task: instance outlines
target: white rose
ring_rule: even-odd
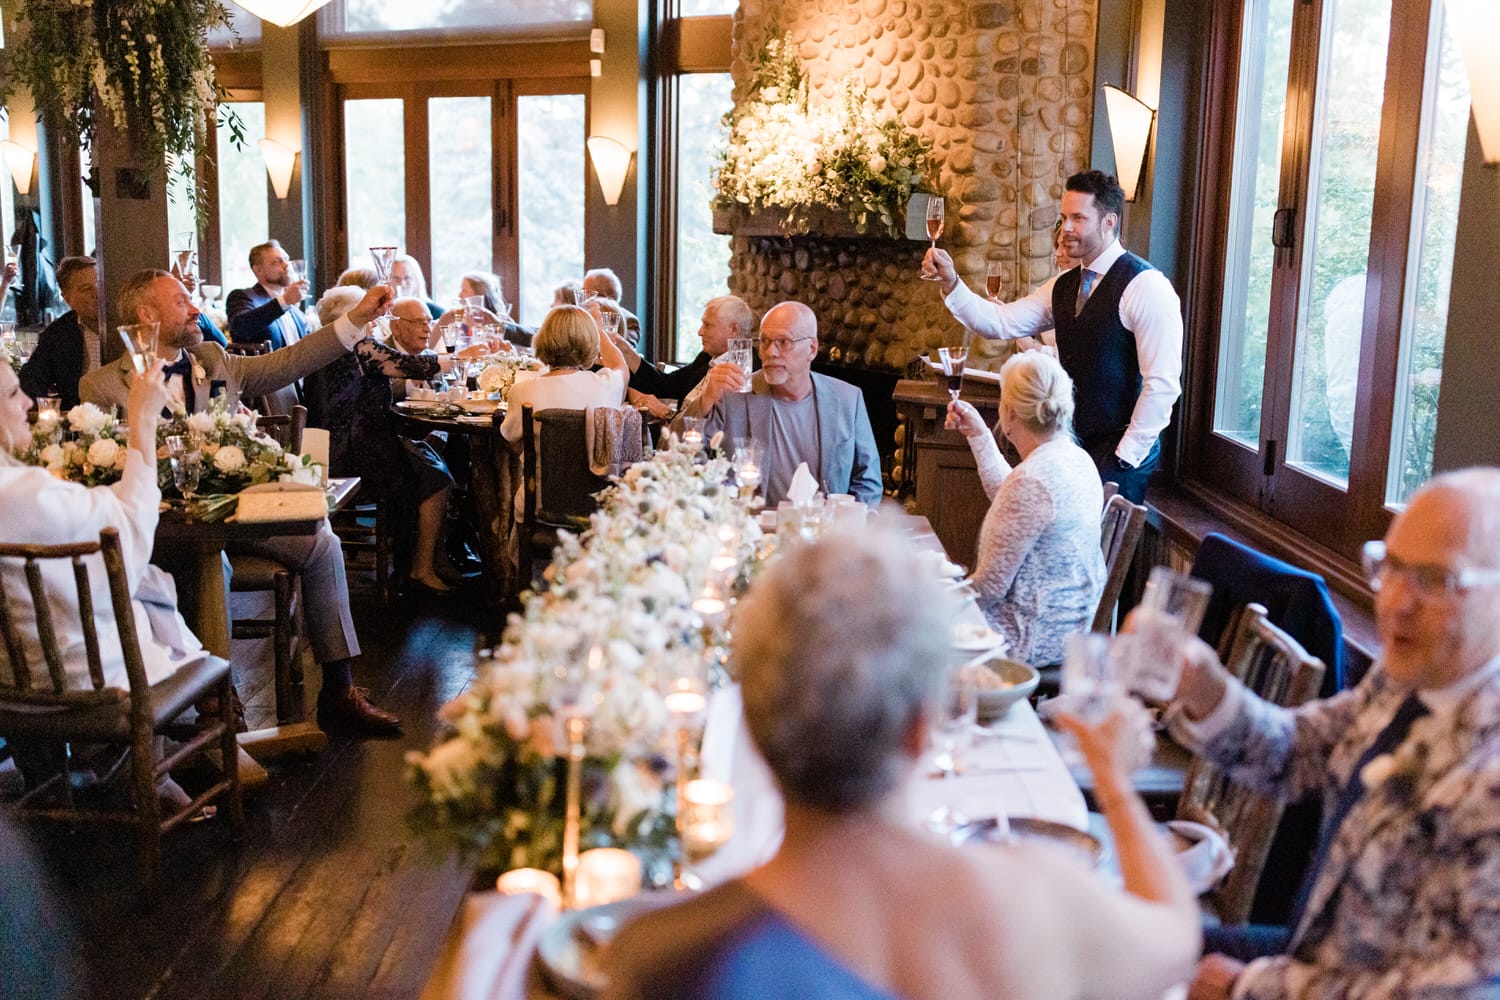
[[[877,175],[883,173],[887,166],[887,160],[881,154],[877,153],[871,156],[868,161],[869,168],[872,174]]]
[[[74,432],[85,435],[97,435],[103,430],[109,416],[98,407],[91,403],[83,403],[69,410],[68,415],[68,422]]]
[[[195,412],[187,417],[187,425],[189,430],[200,435],[205,435],[213,431],[215,424],[215,418],[211,412]]]
[[[248,432],[254,427],[256,418],[253,413],[245,412],[238,412],[231,418],[230,423],[237,427]]]
[[[63,447],[58,444],[51,444],[40,451],[40,457],[44,465],[50,470],[62,468],[66,462],[66,455]]]
[[[477,381],[480,389],[486,392],[491,392],[501,389],[506,383],[506,368],[502,365],[493,365],[484,369],[478,376]]]
[[[214,455],[213,464],[218,471],[225,474],[233,473],[244,469],[247,463],[244,453],[239,447],[230,445],[221,447]]]
[[[313,486],[322,486],[322,465],[310,464],[296,467],[289,477],[284,477],[295,483]]]
[[[114,465],[120,451],[118,443],[112,439],[102,438],[90,445],[87,452],[87,459],[89,463],[97,467],[109,467]]]

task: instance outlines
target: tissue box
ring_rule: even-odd
[[[236,519],[243,523],[277,521],[317,520],[326,516],[327,506],[324,491],[319,487],[294,482],[278,482],[251,486],[240,492],[237,504]]]

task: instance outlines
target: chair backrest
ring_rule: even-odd
[[[594,474],[589,468],[587,444],[585,440],[586,414],[584,410],[552,409],[535,412],[530,404],[524,404],[522,415],[523,523],[575,527],[579,519],[587,518],[598,506],[595,494],[609,485],[609,480]]]
[[[1206,902],[1224,924],[1241,924],[1247,920],[1284,803],[1264,796],[1229,778],[1223,770],[1201,758],[1195,758],[1187,773],[1183,795],[1178,804],[1177,818],[1214,826],[1223,832],[1237,856],[1234,866],[1221,884],[1206,895]],[[1295,707],[1316,696],[1325,670],[1322,661],[1308,654],[1292,637],[1270,623],[1263,605],[1244,605],[1226,633],[1220,654],[1230,672],[1261,698],[1280,706]]]
[[[1126,498],[1115,493],[1107,498],[1101,518],[1101,544],[1106,566],[1105,584],[1092,623],[1092,631],[1106,633],[1113,630],[1114,611],[1124,584],[1125,578],[1144,529],[1147,510],[1145,506],[1133,504]]]
[[[119,703],[125,693],[105,685],[87,556],[101,552],[105,566],[120,643],[131,690],[144,692],[148,686],[135,626],[133,609],[117,529],[105,528],[97,541],[50,545],[0,544],[0,561],[19,560],[26,582],[26,594],[12,594],[5,584],[5,574],[0,574],[0,632],[10,667],[9,682],[0,679],[0,702],[53,707],[78,707]],[[73,578],[88,669],[89,687],[70,684],[42,566],[53,562],[69,564]],[[34,665],[29,662],[23,611],[28,598],[42,660]]]
[[[226,351],[231,354],[246,356],[257,356],[270,353],[272,346],[269,340],[251,343],[236,342],[232,341],[226,346]]]
[[[291,408],[291,412],[287,414],[273,414],[261,416],[257,420],[258,429],[277,440],[284,449],[295,454],[301,454],[307,418],[307,410],[305,406],[298,404]]]

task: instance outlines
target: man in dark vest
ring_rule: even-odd
[[[1123,249],[1117,238],[1124,201],[1123,193],[1114,176],[1087,170],[1068,178],[1062,204],[1061,248],[1081,264],[1058,275],[1014,303],[1001,303],[981,298],[959,280],[951,258],[943,249],[929,249],[923,264],[924,274],[941,282],[949,311],[966,327],[990,339],[1013,339],[1054,328],[1060,362],[1075,382],[1075,430],[1083,447],[1092,455],[1103,481],[1118,483],[1120,493],[1137,504],[1143,500],[1147,482],[1159,459],[1159,436],[1166,427],[1180,390],[1183,325],[1179,299],[1168,279],[1145,260]]]

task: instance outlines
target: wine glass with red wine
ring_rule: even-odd
[[[968,350],[968,345],[966,341],[962,346],[945,349],[945,353],[939,354],[943,361],[943,367],[947,386],[951,399],[956,403],[959,399],[962,388],[962,384]]]
[[[940,197],[933,196],[928,198],[926,216],[926,228],[933,249],[935,249],[937,241],[943,232],[945,220],[945,201]],[[931,274],[925,273],[920,276],[926,280],[939,280],[939,275],[935,271]]]

